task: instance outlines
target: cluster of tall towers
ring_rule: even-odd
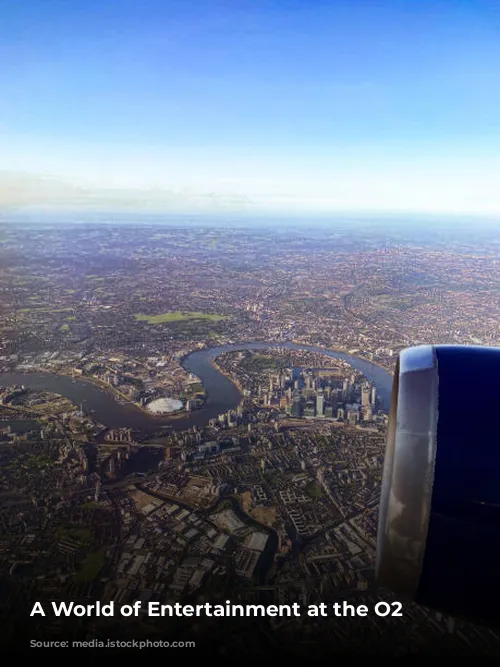
[[[294,417],[323,417],[333,419],[345,420],[355,423],[359,421],[371,421],[377,405],[377,395],[375,386],[365,382],[360,385],[359,376],[353,375],[342,380],[338,377],[323,379],[309,372],[294,372],[293,377],[285,378],[281,375],[278,379],[278,387],[270,380],[269,392],[263,392],[259,386],[258,396],[265,405],[278,405]]]

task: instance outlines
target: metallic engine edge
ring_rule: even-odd
[[[380,585],[407,599],[415,599],[420,579],[425,551],[434,479],[434,469],[437,446],[438,397],[438,366],[434,346],[420,346],[402,350],[398,359],[394,379],[385,456],[377,540],[376,576]]]

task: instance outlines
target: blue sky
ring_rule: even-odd
[[[296,1],[128,0],[4,0],[0,7],[0,199],[4,206],[18,203],[87,205],[89,195],[96,203],[117,202],[118,190],[126,206],[154,206],[167,210],[222,205],[270,210],[373,211],[431,211],[450,213],[500,213],[500,6],[494,2],[415,0],[375,2]]]

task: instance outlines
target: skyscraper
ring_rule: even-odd
[[[348,379],[344,379],[343,383],[342,394],[342,398],[344,398],[344,399],[348,396],[349,390],[349,381]]]
[[[316,398],[316,416],[323,416],[324,414],[324,396],[322,391],[318,391]]]
[[[299,417],[301,416],[301,402],[300,395],[298,394],[294,396],[291,412],[292,416]]]
[[[368,384],[364,384],[362,388],[361,403],[363,408],[370,404],[370,388]]]

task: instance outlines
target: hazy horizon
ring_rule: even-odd
[[[143,211],[122,211],[104,210],[96,211],[43,209],[34,207],[0,211],[0,225],[20,225],[48,227],[75,225],[121,226],[128,227],[140,226],[163,227],[176,229],[183,228],[243,230],[290,232],[332,234],[356,233],[360,234],[374,232],[400,235],[417,233],[418,237],[431,239],[434,235],[451,234],[458,238],[464,233],[481,236],[487,234],[490,243],[494,243],[491,233],[499,229],[500,217],[416,214],[374,213],[370,214],[357,212],[313,213],[302,212],[272,213],[240,211],[212,212],[147,213]]]

